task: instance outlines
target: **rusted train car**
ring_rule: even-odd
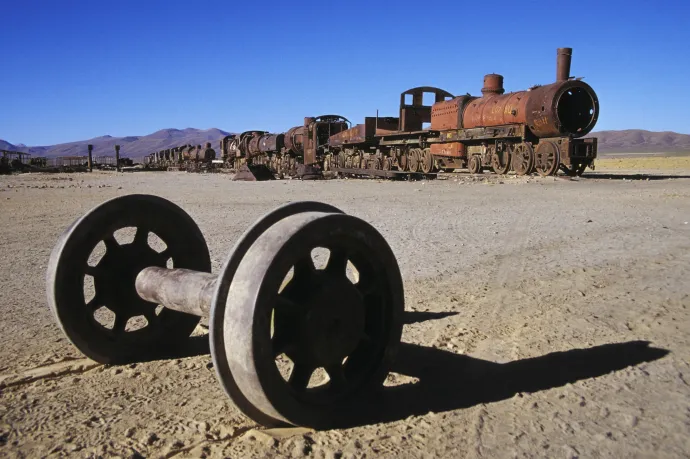
[[[455,96],[442,89],[430,87],[413,88],[401,94],[398,117],[367,117],[364,122],[330,137],[323,162],[325,168],[347,173],[366,174],[376,169],[414,173],[430,173],[461,168],[477,173],[489,168],[502,175],[513,169],[518,176],[535,172],[543,176],[554,175],[560,170],[570,175],[581,175],[587,166],[592,166],[597,154],[597,138],[582,139],[595,126],[599,113],[599,103],[595,91],[580,79],[570,77],[572,48],[558,48],[557,53],[557,74],[555,83],[535,86],[525,91],[505,93],[502,75],[486,74],[480,98],[469,95]],[[422,104],[424,92],[433,94],[434,104]]]
[[[237,170],[243,165],[265,166],[273,173],[281,177],[290,176],[311,175],[321,172],[331,137],[350,128],[352,124],[345,118],[338,115],[323,115],[316,117],[305,117],[303,125],[293,127],[283,133],[271,133],[264,131],[247,131],[237,135],[229,135],[220,140],[220,147],[222,158],[233,168]]]
[[[416,87],[401,93],[398,117],[365,117],[364,123],[354,126],[344,117],[337,115],[306,117],[303,124],[278,134],[261,131],[249,131],[223,138],[220,142],[221,157],[232,168],[237,169],[244,164],[264,166],[279,176],[295,175],[300,165],[317,170],[359,175],[429,174],[466,168],[474,174],[489,169],[502,175],[512,170],[519,176],[535,172],[543,176],[554,175],[560,170],[569,175],[581,175],[588,166],[592,167],[597,154],[597,138],[582,138],[594,128],[599,114],[599,102],[595,91],[580,79],[570,76],[572,48],[558,48],[557,54],[556,82],[535,86],[523,91],[505,93],[502,74],[486,74],[480,96],[462,95],[457,97],[445,90],[433,87]],[[424,102],[424,94],[432,96],[433,102]]]

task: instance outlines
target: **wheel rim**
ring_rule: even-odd
[[[383,170],[391,170],[391,159],[389,158],[385,158],[382,166]]]
[[[250,403],[238,387],[229,365],[229,360],[226,350],[224,335],[224,324],[227,305],[227,295],[238,266],[253,243],[270,227],[286,217],[303,212],[321,212],[342,213],[341,209],[319,202],[304,201],[287,204],[266,214],[242,234],[232,249],[221,270],[214,294],[214,298],[211,307],[209,321],[209,333],[211,354],[217,379],[224,390],[236,407],[251,419],[263,425],[277,425],[283,422],[271,417],[262,412]]]
[[[86,356],[101,363],[120,364],[165,357],[178,350],[200,321],[199,317],[159,307],[140,298],[135,290],[135,277],[142,269],[149,266],[166,267],[168,260],[172,260],[173,267],[211,272],[211,264],[208,248],[200,230],[188,214],[171,202],[155,196],[143,195],[129,195],[107,201],[77,220],[63,233],[51,255],[46,279],[48,302],[67,338]],[[87,299],[84,290],[88,277],[92,278],[94,294],[91,299]],[[159,238],[160,253],[149,242],[150,232]],[[119,241],[116,235],[121,230],[129,236],[129,242]],[[128,324],[142,327],[132,331],[125,330]],[[97,253],[99,247],[106,249],[104,254]]]
[[[326,214],[309,212],[287,217],[264,232],[250,248],[238,267],[228,293],[224,325],[225,346],[230,368],[241,391],[255,408],[269,417],[297,425],[322,426],[334,422],[351,397],[363,389],[381,384],[400,340],[404,302],[402,283],[396,261],[389,247],[377,231],[361,220],[344,214]],[[311,258],[311,251],[316,246],[331,250],[325,269],[314,269]],[[317,388],[308,388],[309,379],[316,368],[324,368],[330,380]],[[276,362],[278,356],[286,356],[294,363],[288,377],[281,374]],[[346,268],[348,259],[358,269],[360,277],[356,284],[347,278]],[[286,273],[294,266],[294,275],[287,285],[280,291]],[[272,313],[275,333],[271,335]]]

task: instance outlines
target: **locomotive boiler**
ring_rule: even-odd
[[[597,152],[597,138],[582,138],[594,128],[599,114],[599,103],[595,91],[579,78],[570,77],[572,48],[558,48],[556,82],[505,94],[502,75],[490,74],[485,76],[481,96],[462,95],[456,97],[440,88],[426,87],[413,88],[402,93],[398,117],[366,117],[364,123],[329,138],[325,163],[335,165],[334,170],[358,173],[372,169],[428,173],[465,167],[475,174],[487,167],[502,175],[513,169],[519,176],[535,171],[543,176],[554,175],[560,170],[570,175],[581,175],[587,166],[592,166]],[[422,100],[425,93],[432,94],[434,103],[426,106]]]

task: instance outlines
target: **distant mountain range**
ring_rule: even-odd
[[[590,134],[586,137],[598,137],[598,151],[603,154],[610,153],[665,153],[690,152],[690,135],[686,134],[681,134],[669,131],[656,132],[636,129],[630,130],[617,130],[601,131]]]
[[[54,157],[59,156],[80,156],[88,154],[87,144],[94,145],[93,156],[114,156],[114,144],[119,144],[121,156],[139,160],[149,153],[186,144],[202,145],[209,141],[218,153],[220,139],[230,133],[216,128],[204,130],[188,128],[183,130],[175,129],[164,129],[145,136],[112,137],[108,135],[92,139],[48,146],[28,146],[21,144],[14,145],[0,139],[0,150],[8,150],[26,152],[34,156]],[[604,155],[608,153],[647,153],[690,152],[690,135],[671,132],[656,132],[634,129],[635,130],[603,131],[592,133],[586,137],[598,137],[599,153]]]
[[[219,140],[230,133],[215,128],[204,130],[188,128],[183,130],[175,129],[164,129],[145,136],[112,137],[108,135],[86,140],[48,146],[28,146],[21,144],[14,145],[0,139],[0,150],[9,150],[29,153],[33,156],[55,157],[60,156],[83,156],[88,154],[88,144],[93,144],[93,156],[114,156],[116,143],[120,145],[120,156],[137,160],[152,152],[189,144],[194,145],[203,145],[207,142],[211,142],[213,148],[218,152],[219,146]]]

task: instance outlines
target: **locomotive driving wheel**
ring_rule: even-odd
[[[381,159],[377,158],[374,158],[371,163],[371,167],[372,169],[377,170],[381,169]]]
[[[422,172],[426,174],[434,171],[435,167],[434,166],[434,160],[429,148],[421,149],[421,159],[420,163]]]
[[[560,154],[558,146],[552,142],[546,141],[538,143],[535,153],[535,168],[540,176],[548,176],[555,175],[558,170],[560,162]]]
[[[481,161],[479,156],[478,155],[474,155],[469,159],[468,166],[469,172],[473,174],[477,174],[481,172]]]
[[[492,156],[492,168],[496,174],[504,175],[508,173],[510,169],[511,165],[511,161],[510,152],[504,149],[504,150],[499,152],[495,152]]]
[[[415,148],[410,150],[408,161],[409,172],[418,172],[420,168],[420,150]]]
[[[534,166],[534,152],[530,144],[525,143],[521,143],[515,146],[512,156],[513,168],[517,175],[525,175],[531,173]]]

